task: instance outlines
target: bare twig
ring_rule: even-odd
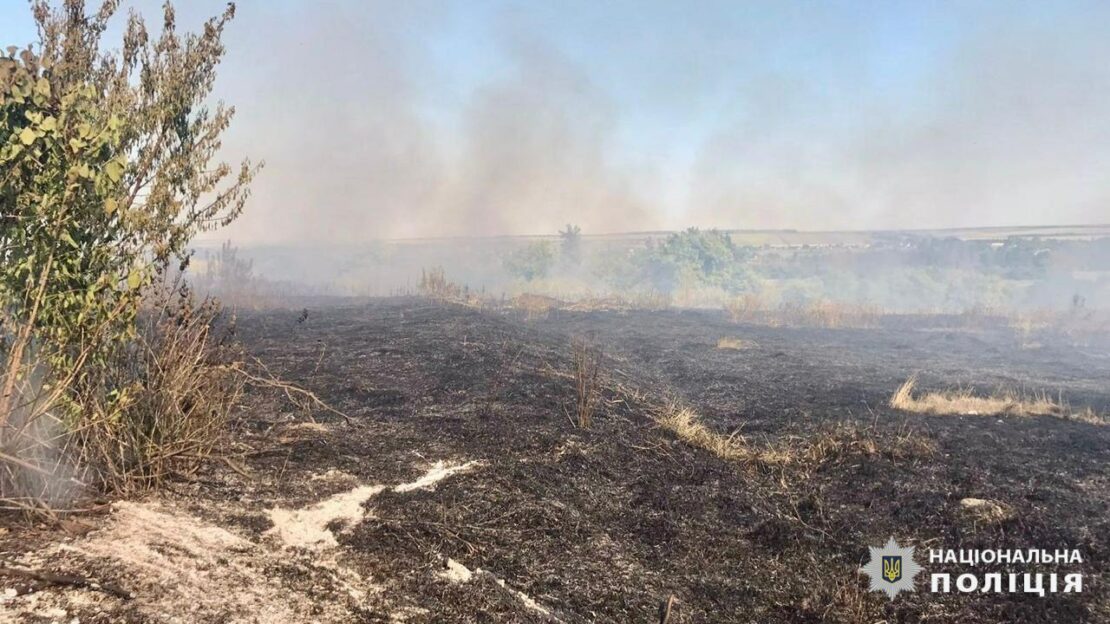
[[[673,606],[677,601],[674,595],[672,593],[660,606],[659,615],[660,613],[660,624],[668,624],[673,610]]]
[[[347,414],[332,407],[310,391],[290,383],[283,381],[272,375],[262,362],[254,358],[255,365],[264,372],[265,376],[257,375],[247,370],[239,362],[229,365],[229,368],[250,382],[259,386],[283,391],[287,399],[296,404],[301,404],[297,397],[306,400],[315,407],[342,417],[348,425],[352,423],[352,419]]]
[[[0,575],[31,579],[52,585],[59,585],[83,588],[106,593],[125,600],[131,600],[135,596],[130,592],[125,590],[116,585],[96,580],[88,577],[73,575],[66,575],[28,569],[15,566],[9,562],[0,560]]]

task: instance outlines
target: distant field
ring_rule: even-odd
[[[676,307],[719,307],[740,294],[756,294],[769,306],[804,304],[826,301],[872,306],[888,311],[960,311],[973,308],[1025,310],[1065,309],[1077,303],[1090,307],[1110,307],[1110,225],[1046,226],[900,231],[848,231],[730,230],[724,245],[719,234],[679,232],[582,233],[575,257],[570,258],[559,235],[385,240],[358,245],[309,245],[242,246],[239,255],[252,261],[253,276],[281,285],[268,287],[276,295],[384,296],[418,293],[422,272],[443,268],[447,280],[472,293],[495,297],[532,293],[564,299],[615,295],[663,295]],[[202,245],[198,248],[192,270],[202,274],[219,255],[218,248]],[[236,296],[248,289],[242,284],[226,284],[223,294]]]

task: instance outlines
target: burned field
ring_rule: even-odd
[[[97,535],[122,514],[150,524],[150,508],[127,506],[85,520],[93,529],[49,556],[35,554],[50,538],[21,530],[2,535],[4,549],[23,561],[82,571],[136,592],[131,602],[87,590],[48,588],[51,607],[86,621],[653,622],[669,602],[669,622],[1110,622],[1110,594],[1104,585],[1110,562],[1110,428],[1096,420],[1071,418],[1083,408],[1110,411],[1107,349],[1053,344],[1023,350],[1003,328],[967,330],[935,317],[889,317],[868,329],[770,327],[731,323],[723,313],[703,311],[551,312],[541,319],[404,298],[353,306],[245,314],[239,319],[239,337],[275,373],[312,391],[342,414],[292,409],[278,396],[256,396],[237,421],[235,461],[150,503],[166,518],[189,518],[205,525],[192,548],[221,547],[227,552],[194,569],[196,595],[143,580],[137,569],[90,558]],[[927,562],[928,549],[1078,549],[1084,562],[1066,569],[1086,576],[1082,594],[927,593],[929,572],[1007,572],[1006,568],[967,570]],[[917,372],[919,388],[969,387],[1057,393],[1070,403],[1065,411],[1049,416],[916,414],[887,406],[894,389]],[[890,536],[918,548],[917,592],[890,599],[868,588],[858,568]],[[587,343],[600,353],[591,427],[579,427],[575,345]],[[176,562],[205,557],[164,543],[157,554]],[[193,601],[191,615],[174,614],[173,599]],[[214,600],[251,589],[254,602]],[[681,410],[701,433],[673,426]],[[976,512],[964,499],[985,500],[991,513]],[[284,604],[277,612],[250,607],[275,600]],[[48,616],[28,610],[25,621],[51,621]]]

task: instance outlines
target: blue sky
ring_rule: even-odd
[[[1091,2],[652,2],[648,1],[522,2],[491,0],[422,2],[245,0],[232,27],[216,95],[235,105],[240,115],[228,138],[226,154],[267,160],[248,212],[232,232],[241,239],[275,242],[301,238],[346,241],[398,236],[544,233],[570,220],[593,232],[700,226],[751,228],[851,229],[1110,222],[1110,43],[1110,4]],[[28,8],[19,0],[2,0],[0,26],[5,45],[34,40]],[[190,29],[221,8],[220,0],[194,0],[178,6],[179,24]],[[158,3],[139,1],[139,9],[157,23]]]

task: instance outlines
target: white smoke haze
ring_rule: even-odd
[[[393,239],[548,236],[570,222],[589,235],[701,228],[821,231],[893,230],[1108,223],[1110,216],[1110,44],[1110,5],[1077,1],[1065,4],[863,4],[703,3],[691,8],[663,2],[533,4],[502,0],[484,3],[349,1],[279,3],[243,0],[228,35],[216,93],[239,111],[223,145],[228,161],[246,156],[267,161],[242,219],[197,243],[202,255],[229,238],[268,280],[308,283],[313,293],[384,294],[412,289],[422,267],[445,266],[459,283],[496,291],[506,286],[505,258],[528,240],[417,245],[384,243]],[[568,274],[564,261],[550,290],[600,291],[643,238],[626,237],[617,246],[587,245],[588,262]],[[1087,258],[1060,287],[1042,297],[1011,296],[1028,304],[1061,306],[1081,291],[1091,303],[1107,301],[1100,265]],[[778,289],[813,297],[854,289],[863,300],[889,299],[914,287],[866,288],[860,275],[851,289],[817,274]],[[820,238],[779,234],[743,238],[742,245],[870,245],[849,235]],[[178,6],[179,27],[191,30],[222,8],[222,0],[199,0]],[[155,0],[135,0],[135,6],[156,25],[159,8]]]
[[[425,20],[436,12],[416,6],[400,8],[383,3],[327,12],[301,6],[281,14],[254,15],[247,9],[243,19],[262,19],[252,29],[299,32],[297,40],[274,50],[275,55],[238,88],[240,117],[228,141],[229,153],[236,149],[265,158],[268,166],[255,186],[256,215],[248,213],[230,232],[236,240],[251,243],[356,243],[387,238],[552,232],[571,219],[594,231],[652,223],[653,214],[637,194],[634,176],[609,163],[609,145],[617,115],[603,93],[577,67],[544,42],[502,28],[505,67],[456,104],[449,119],[437,118],[425,108],[417,93],[420,82],[435,74],[426,52],[402,36],[409,28],[428,28]]]
[[[1105,222],[1110,192],[1110,45],[1100,34],[1110,22],[1110,9],[1101,4],[1045,17],[1016,7],[1008,11],[950,7],[946,19],[966,25],[953,31],[951,42],[922,49],[899,84],[898,70],[876,70],[873,30],[855,21],[867,11],[841,7],[786,12],[772,25],[749,18],[772,6],[714,7],[698,18],[657,5],[612,5],[607,15],[627,14],[627,19],[582,33],[579,41],[548,28],[552,10],[496,2],[479,12],[453,3],[341,2],[279,5],[246,1],[231,32],[220,91],[241,112],[227,142],[228,154],[247,154],[268,161],[247,214],[228,234],[242,244],[327,244],[414,237],[549,234],[570,221],[592,234],[683,227],[835,229],[890,229]],[[784,47],[809,38],[838,60],[794,67],[779,58]],[[457,33],[469,28],[486,52],[468,65],[449,57],[470,52]],[[608,57],[591,57],[578,48],[606,37]],[[197,20],[213,9],[200,2],[181,9]],[[647,28],[662,43],[645,45],[635,33]],[[560,10],[597,16],[588,5],[568,5]],[[736,28],[735,42],[727,40],[725,28]],[[713,24],[714,13],[731,19]]]
[[[215,92],[240,112],[224,144],[229,161],[246,155],[269,163],[254,185],[254,199],[240,222],[217,236],[244,244],[357,244],[390,238],[546,234],[570,221],[593,233],[700,227],[847,230],[1098,223],[1110,221],[1110,38],[1110,5],[1101,2],[1033,3],[849,3],[705,2],[689,8],[666,2],[561,3],[384,1],[277,2],[240,0]],[[198,0],[178,5],[179,26],[191,30],[223,7],[223,0]],[[132,0],[131,5],[158,24],[158,0]]]
[[[692,221],[722,226],[823,229],[894,229],[1012,225],[1102,223],[1110,217],[1110,69],[1100,60],[1110,53],[1109,40],[1091,34],[1108,23],[1105,7],[1065,23],[1063,28],[1020,26],[999,18],[981,24],[946,57],[925,84],[916,86],[923,106],[908,111],[870,98],[869,93],[839,94],[841,101],[828,101],[808,85],[773,77],[751,84],[748,114],[708,142],[697,167],[700,195]],[[846,103],[860,115],[846,127],[835,116]],[[797,113],[828,106],[830,116],[806,116]]]
[[[850,74],[829,77],[834,87],[784,72],[765,71],[737,85],[726,113],[704,142],[690,172],[668,171],[668,154],[656,154],[650,171],[632,171],[616,162],[614,139],[622,117],[638,111],[618,109],[587,73],[518,19],[502,42],[509,69],[492,78],[460,104],[455,130],[436,131],[404,101],[404,76],[394,76],[385,87],[358,91],[355,99],[374,104],[344,124],[352,147],[327,142],[310,152],[318,173],[329,162],[321,191],[304,200],[339,223],[366,225],[346,237],[549,233],[566,221],[579,222],[587,232],[629,231],[694,225],[736,228],[877,229],[1104,222],[1110,214],[1110,68],[1104,63],[1110,44],[1093,32],[1107,24],[1107,10],[1101,9],[1041,26],[995,14],[967,32],[912,91],[923,101],[909,110],[900,102],[876,97],[863,78]],[[687,184],[670,195],[686,198],[685,205],[667,206],[659,200],[657,175],[664,184]],[[691,92],[707,88],[692,77]]]

